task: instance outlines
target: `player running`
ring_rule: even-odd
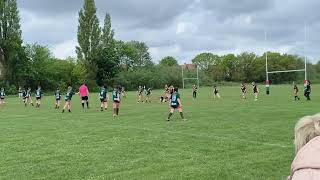
[[[123,98],[126,98],[126,92],[124,87],[122,87],[121,90],[121,94]]]
[[[23,88],[22,90],[21,86],[19,86],[18,93],[18,95],[19,99],[23,98]]]
[[[300,98],[298,94],[299,94],[299,90],[298,86],[294,83],[293,93],[294,95],[295,101],[300,100]]]
[[[85,107],[85,102],[88,110],[89,108],[89,92],[88,88],[84,82],[80,87],[79,89],[79,93],[81,98],[82,106],[83,110]]]
[[[41,102],[41,100],[43,96],[43,91],[42,91],[40,86],[38,86],[38,90],[37,88],[35,95],[36,99],[36,108],[40,108]]]
[[[146,97],[146,98],[145,102],[148,103],[148,102],[151,103],[151,98],[152,90],[153,89],[149,88],[145,91]]]
[[[308,80],[307,79],[306,85],[304,89],[304,95],[307,99],[307,101],[310,101],[311,100],[310,96],[311,92],[311,82]]]
[[[193,99],[194,101],[197,97],[197,95],[198,87],[196,85],[193,85]]]
[[[118,88],[115,86],[114,85],[114,89],[112,93],[113,105],[113,117],[115,117],[119,116],[119,111],[121,99],[120,94],[120,88]]]
[[[182,119],[183,120],[185,121],[186,119],[184,117],[182,108],[182,104],[181,100],[180,95],[178,92],[178,88],[174,88],[169,101],[170,112],[168,116],[167,121],[170,121],[170,119],[172,116],[174,112],[174,111],[178,110]]]
[[[4,105],[5,103],[5,96],[6,96],[4,88],[2,86],[0,93],[0,105]]]
[[[65,102],[64,109],[63,107],[62,113],[64,113],[66,108],[68,108],[68,112],[71,113],[71,101],[74,94],[75,94],[72,87],[70,86],[68,86],[68,89],[66,94],[65,95]]]
[[[31,87],[29,87],[27,91],[24,92],[24,103],[26,108],[27,106],[28,102],[29,103],[33,106],[34,106],[31,95]]]
[[[142,86],[139,86],[138,91],[138,102],[136,103],[144,102],[143,99],[143,92],[144,90]]]
[[[61,97],[61,93],[59,88],[57,88],[54,95],[55,99],[55,109],[60,109]]]
[[[246,85],[243,83],[242,82],[241,87],[242,99],[246,99],[246,95],[247,91]]]
[[[216,85],[213,87],[213,96],[215,100],[216,98],[220,99],[220,96],[219,91]]]
[[[253,87],[253,91],[255,99],[255,101],[258,101],[259,90],[258,86],[256,82],[254,82],[252,83]]]
[[[99,98],[101,103],[101,111],[107,110],[108,106],[108,91],[106,86],[104,86],[106,85],[102,86],[99,94]]]

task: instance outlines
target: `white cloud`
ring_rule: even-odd
[[[70,56],[73,57],[77,56],[76,55],[75,48],[77,44],[76,40],[68,40],[66,41],[55,45],[51,48],[53,55],[54,53],[55,57],[62,59],[64,59]]]

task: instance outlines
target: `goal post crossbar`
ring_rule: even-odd
[[[307,70],[305,69],[298,69],[296,70],[287,70],[273,71],[267,72],[267,74],[270,74],[283,73],[298,72],[304,72]]]
[[[190,78],[185,78],[184,70],[184,66],[182,64],[181,68],[182,66],[182,81],[183,85],[182,83],[183,89],[185,89],[185,80],[197,80],[197,85],[199,89],[200,84],[199,75],[199,69],[197,65],[196,68],[196,77]]]

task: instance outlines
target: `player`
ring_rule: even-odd
[[[59,88],[57,88],[54,95],[55,99],[55,109],[60,109],[61,97],[61,93]]]
[[[75,94],[72,87],[70,86],[68,86],[68,89],[66,94],[65,95],[65,103],[64,107],[62,111],[62,113],[64,113],[66,108],[68,108],[68,112],[71,113],[71,104],[72,106],[71,101],[74,94],[75,96]]]
[[[246,95],[247,91],[246,85],[243,83],[242,82],[241,87],[242,99],[246,99]]]
[[[193,99],[194,101],[197,97],[197,95],[198,87],[196,85],[193,85]]]
[[[311,100],[310,96],[311,92],[311,82],[308,80],[307,79],[306,85],[304,89],[304,95],[307,99],[307,101],[310,101]]]
[[[99,99],[100,99],[101,104],[100,108],[101,106],[101,111],[107,110],[108,106],[108,91],[106,86],[104,84],[101,88],[99,95]]]
[[[19,99],[23,98],[23,91],[21,87],[22,86],[19,86],[18,93],[18,95]]]
[[[87,106],[87,109],[89,109],[89,92],[88,88],[84,82],[80,87],[79,89],[79,93],[77,94],[80,94],[82,105],[83,110],[85,107],[85,102]]]
[[[139,86],[138,91],[138,102],[136,103],[144,102],[143,99],[143,92],[144,90],[142,86]]]
[[[253,87],[253,94],[254,92],[255,101],[258,101],[259,89],[257,83],[254,82],[252,83]]]
[[[43,93],[40,86],[38,86],[38,90],[37,88],[35,95],[36,99],[36,108],[40,108],[42,96],[43,96]]]
[[[25,91],[24,102],[25,104],[25,108],[29,102],[32,106],[34,106],[31,95],[31,88],[30,86],[27,91]]]
[[[178,92],[178,88],[174,88],[169,101],[170,112],[168,116],[167,121],[170,121],[170,119],[172,116],[175,110],[178,110],[182,119],[183,120],[185,121],[186,119],[184,117],[182,108],[182,104],[181,100],[180,95]]]
[[[220,99],[220,96],[219,91],[216,85],[213,87],[213,96],[215,100],[216,98]]]
[[[4,88],[2,86],[0,93],[0,105],[4,105],[5,103],[5,96],[6,96]]]
[[[295,101],[300,100],[300,98],[298,94],[299,94],[299,90],[297,85],[294,83],[293,93],[294,95]]]
[[[146,98],[145,102],[148,103],[148,102],[151,103],[151,98],[152,90],[153,89],[149,88],[145,91],[146,97]]]
[[[168,102],[170,98],[170,90],[168,85],[166,84],[164,88],[164,98],[165,98],[164,102]]]
[[[113,105],[113,117],[115,117],[119,116],[119,111],[121,99],[120,94],[120,88],[118,88],[115,86],[114,85],[114,89],[112,93]]]

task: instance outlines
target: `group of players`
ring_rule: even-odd
[[[164,90],[164,94],[160,98],[160,103],[168,102],[170,107],[170,111],[167,119],[169,122],[172,115],[173,115],[174,111],[178,111],[180,114],[182,119],[185,120],[182,108],[182,104],[180,95],[177,88],[171,86],[165,85]],[[64,98],[65,102],[62,111],[63,114],[67,110],[71,112],[72,103],[72,99],[75,94],[80,95],[81,99],[82,107],[85,108],[85,104],[88,109],[89,107],[89,91],[87,86],[83,83],[80,87],[78,92],[76,94],[72,87],[68,85],[67,91]],[[126,93],[123,87],[119,86],[114,86],[112,93],[113,117],[119,116],[120,105],[122,97],[126,98]],[[152,88],[147,88],[144,86],[139,86],[138,91],[138,103],[151,103]],[[108,88],[104,85],[102,85],[99,94],[101,112],[108,109],[109,96],[108,95]],[[19,98],[21,98],[26,108],[29,103],[33,107],[34,105],[32,98],[32,92],[31,88],[23,89],[19,87]],[[40,86],[39,86],[35,92],[36,104],[35,108],[40,108],[42,98],[44,94]],[[61,92],[59,88],[57,88],[54,94],[55,100],[55,109],[60,109],[60,107],[62,96]],[[306,81],[304,88],[304,95],[308,101],[312,99],[310,97],[311,91],[311,85],[310,81]],[[258,102],[259,89],[257,83],[253,82],[252,85],[252,91],[254,95],[254,100]],[[299,93],[299,89],[297,85],[293,82],[293,90],[294,100],[300,100]],[[241,95],[244,100],[247,98],[247,88],[245,83],[241,83]],[[0,93],[0,105],[5,104],[5,93],[4,88],[1,88]],[[216,98],[220,99],[219,89],[216,85],[213,88],[213,98],[216,99]],[[193,85],[192,92],[193,99],[196,100],[198,91],[198,87],[195,85]]]

